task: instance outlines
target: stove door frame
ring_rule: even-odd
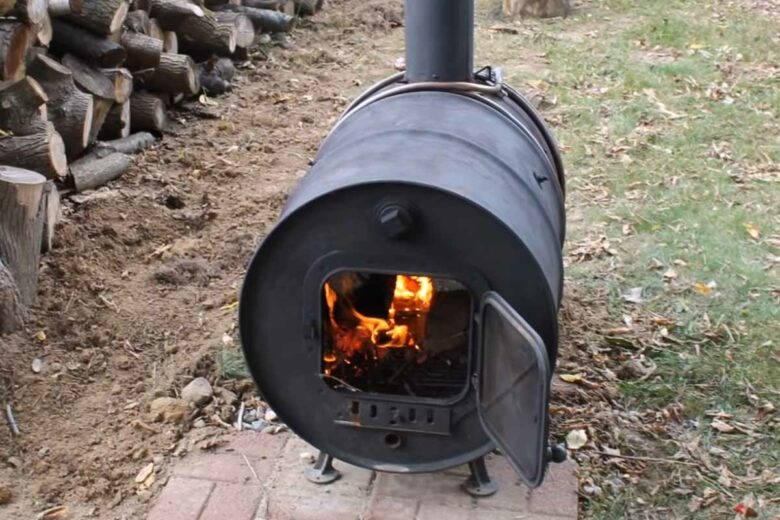
[[[490,291],[482,296],[478,318],[477,370],[474,382],[477,398],[479,418],[486,433],[501,450],[519,477],[531,488],[538,487],[543,481],[548,460],[549,392],[551,373],[547,351],[543,341],[537,333],[509,303],[496,292]],[[501,354],[501,346],[505,347],[503,356],[493,355]],[[498,381],[492,378],[499,373]],[[493,317],[488,317],[488,313],[495,313]]]

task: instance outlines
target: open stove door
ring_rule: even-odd
[[[488,434],[504,454],[521,479],[530,487],[535,488],[542,483],[547,462],[548,398],[550,371],[548,357],[543,341],[521,316],[496,292],[488,292],[482,300],[480,312],[480,325],[479,365],[477,385],[478,409],[482,424]]]

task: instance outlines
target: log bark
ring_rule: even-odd
[[[69,15],[73,11],[72,0],[49,0],[48,12],[51,17],[61,17]],[[80,3],[75,6],[77,11],[81,7]]]
[[[177,34],[173,31],[164,31],[163,40],[163,52],[174,54],[178,54],[178,39]]]
[[[227,5],[220,8],[221,11],[225,11],[240,12],[246,15],[252,22],[256,30],[268,33],[289,32],[295,25],[296,17],[284,13],[280,11],[242,6],[235,6]]]
[[[6,84],[0,84],[0,129],[18,136],[45,132],[48,127],[47,111],[46,104],[48,98],[39,83],[30,77],[14,82],[10,82]]]
[[[37,25],[41,23],[46,15],[47,14],[48,4],[47,0],[16,0],[14,9],[12,10],[12,14],[22,21],[23,21],[31,25]]]
[[[25,68],[25,58],[32,42],[33,28],[18,21],[11,19],[0,19],[0,71],[2,71],[2,80],[9,80],[19,79],[24,76]]]
[[[69,52],[101,67],[117,67],[126,59],[126,50],[118,43],[96,35],[88,31],[67,22],[55,18],[52,22],[54,33],[52,45],[61,52]]]
[[[244,13],[236,12],[221,11],[214,13],[216,20],[220,23],[234,25],[236,37],[236,46],[246,48],[250,47],[255,42],[255,28],[253,23],[249,17]]]
[[[99,187],[119,177],[127,171],[132,163],[132,158],[128,155],[120,153],[113,153],[103,157],[99,157],[95,155],[89,155],[82,158],[70,165],[70,171],[76,192],[80,192]]]
[[[74,80],[77,85],[86,92],[105,99],[116,100],[115,86],[111,79],[105,76],[102,71],[91,67],[83,61],[71,54],[66,54],[61,58],[61,63],[70,70]]]
[[[174,30],[185,20],[193,17],[197,18],[204,17],[204,12],[202,8],[185,0],[151,0],[150,13],[151,17],[157,19],[164,30]]]
[[[11,275],[18,291],[19,301],[27,307],[35,302],[43,225],[43,213],[41,209],[41,199],[46,180],[42,175],[28,170],[7,166],[0,166],[0,258]]]
[[[56,179],[64,175],[67,171],[66,149],[61,136],[54,129],[50,123],[46,131],[36,134],[21,136],[9,136],[0,138],[0,163],[30,170],[38,173],[50,179]]]
[[[46,13],[41,23],[37,25],[37,32],[36,37],[37,43],[45,47],[49,46],[53,38],[53,29],[51,17]]]
[[[199,17],[191,17],[184,20],[176,30],[179,40],[179,46],[187,52],[194,51],[194,52],[203,51],[226,55],[232,54],[236,48],[236,30],[234,24],[224,24],[209,16]]]
[[[0,335],[13,332],[22,328],[27,317],[27,311],[25,307],[21,302],[20,296],[13,277],[0,258]]]
[[[114,89],[114,94],[113,98],[116,103],[123,103],[128,100],[133,90],[133,76],[126,68],[109,68],[107,69],[101,69],[101,72],[112,81]]]
[[[121,153],[129,155],[133,155],[150,147],[156,142],[155,136],[148,132],[139,132],[123,138],[107,141],[101,141],[97,143],[94,148],[94,153],[100,157],[103,157],[112,153]]]
[[[118,103],[113,105],[108,114],[98,135],[98,138],[104,140],[112,140],[126,137],[130,135],[131,125],[131,111],[130,100],[128,99],[122,103]]]
[[[130,106],[131,118],[130,116],[131,129],[133,132],[144,131],[148,131],[156,133],[161,133],[164,129],[167,123],[167,119],[164,101],[156,95],[145,92],[134,92],[130,100]]]
[[[280,11],[290,15],[295,15],[295,5],[293,0],[242,0],[241,5],[254,8]]]
[[[122,26],[129,10],[129,5],[126,0],[83,0],[83,4],[82,9],[78,12],[73,12],[67,16],[68,20],[77,25],[85,28],[102,35],[109,35],[117,32]]]
[[[94,108],[94,103],[92,95],[82,92],[76,88],[72,74],[68,68],[46,56],[39,55],[31,65],[29,74],[39,82],[49,98],[47,105],[50,120],[61,135],[64,142],[68,158],[73,158],[78,156],[88,144],[90,135]]]
[[[130,4],[131,8],[131,11],[143,10],[144,11],[149,12],[151,8],[151,0],[131,0]]]
[[[231,90],[232,88],[230,81],[223,78],[219,71],[216,67],[210,66],[208,63],[198,64],[200,82],[205,93],[211,96],[222,94]]]
[[[0,0],[0,16],[4,16],[8,13],[14,8],[16,1],[17,0]]]
[[[124,27],[133,32],[148,35],[149,33],[150,18],[147,12],[142,10],[134,10],[136,11],[129,12],[124,23]]]
[[[155,19],[150,19],[150,22],[148,36],[163,41],[164,39],[164,35],[165,31],[162,27],[160,23]]]
[[[41,245],[41,253],[45,254],[51,251],[55,234],[56,226],[60,219],[61,213],[60,196],[56,184],[52,181],[47,181],[44,187],[41,204],[44,220],[43,225]]]
[[[151,90],[175,94],[180,93],[187,95],[194,95],[198,93],[200,89],[200,84],[194,61],[188,55],[176,54],[162,53],[159,65],[150,76],[144,79],[144,85]]]
[[[138,33],[127,31],[121,36],[121,43],[127,53],[127,57],[125,61],[124,66],[131,71],[134,71],[157,68],[160,63],[160,57],[163,50],[163,42],[153,37]]]

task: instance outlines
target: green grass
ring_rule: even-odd
[[[611,299],[603,304],[616,322],[626,313],[661,315],[676,322],[670,333],[676,341],[645,352],[658,367],[654,377],[620,384],[622,402],[632,410],[660,409],[672,402],[681,402],[706,447],[723,446],[734,454],[725,464],[735,474],[745,475],[746,460],[752,472],[780,467],[780,435],[771,422],[759,421],[747,393],[780,406],[777,399],[780,365],[771,359],[780,346],[779,268],[769,260],[777,255],[780,194],[776,164],[780,163],[780,46],[776,43],[780,24],[740,8],[738,3],[667,0],[589,2],[573,18],[553,22],[522,21],[520,36],[478,37],[481,54],[502,65],[508,83],[532,85],[541,78],[548,86],[544,96],[558,101],[544,112],[564,146],[568,174],[568,207],[581,217],[570,225],[569,244],[606,235],[619,258],[599,258],[572,265],[567,273],[573,284],[588,295],[606,287]],[[595,518],[624,518],[628,509],[654,511],[660,517],[688,515],[689,497],[672,494],[652,478],[645,482],[586,501],[587,512]],[[760,439],[714,436],[707,412],[722,410],[760,430]],[[505,42],[520,37],[527,52],[544,55],[549,63],[531,71],[517,64],[517,42]],[[630,287],[643,287],[645,302],[638,308],[624,304],[620,296]],[[743,497],[725,497],[721,503],[698,514],[702,518],[717,517]],[[766,497],[780,496],[780,486],[755,484],[754,491]],[[678,449],[673,442],[659,441],[651,450],[669,456]],[[714,283],[708,295],[694,285]],[[697,479],[696,493],[713,483]],[[778,503],[759,512],[769,519]],[[663,277],[670,267],[677,273],[671,280]],[[758,239],[747,231],[758,229]]]

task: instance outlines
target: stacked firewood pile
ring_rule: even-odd
[[[35,296],[39,255],[49,249],[59,211],[59,194],[64,189],[73,193],[96,188],[122,175],[132,163],[131,155],[149,146],[167,128],[167,112],[183,100],[201,93],[216,95],[229,90],[234,71],[233,60],[245,60],[260,34],[290,32],[298,16],[311,15],[323,6],[321,0],[0,0],[0,217],[0,334],[20,327]]]

